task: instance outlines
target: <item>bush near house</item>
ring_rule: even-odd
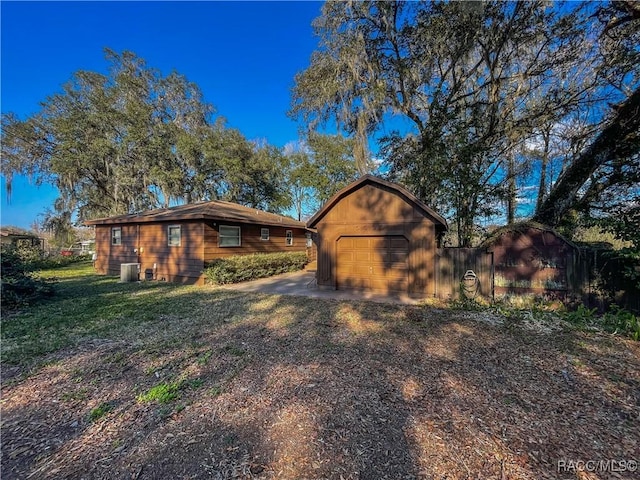
[[[40,297],[52,294],[53,290],[50,283],[38,277],[34,272],[41,261],[41,252],[34,247],[9,245],[1,245],[1,282],[0,293],[2,310],[11,310],[26,305]]]
[[[47,256],[36,246],[6,244],[1,246],[1,307],[3,311],[19,308],[27,305],[42,297],[53,295],[53,280],[44,278],[39,275],[38,270],[60,268],[71,264],[89,261],[90,256],[69,256],[55,255]]]
[[[43,270],[60,268],[75,264],[89,262],[91,261],[91,255],[84,254],[82,255],[78,255],[66,256],[58,254],[59,255],[51,255],[42,258],[35,263],[36,270]]]
[[[302,270],[308,261],[307,256],[305,252],[279,253],[242,255],[218,259],[210,263],[205,270],[206,282],[214,284],[225,284],[234,283],[267,277],[293,271]]]

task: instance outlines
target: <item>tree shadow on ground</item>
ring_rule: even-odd
[[[157,299],[151,318],[111,331],[98,343],[79,344],[31,377],[4,388],[2,465],[5,478],[82,476],[94,478],[363,478],[562,478],[556,468],[559,459],[637,458],[640,435],[634,425],[640,407],[629,402],[637,392],[640,358],[637,347],[614,341],[610,351],[594,351],[573,344],[573,332],[551,335],[506,328],[473,314],[424,308],[238,293],[207,288],[164,290],[165,298]],[[165,404],[139,402],[138,397],[158,384],[181,381],[177,398]],[[114,409],[96,423],[86,419],[90,409],[109,401]],[[47,441],[29,445],[27,438]],[[616,358],[601,367],[596,362]]]

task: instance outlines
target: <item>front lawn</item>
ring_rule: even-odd
[[[155,282],[120,284],[117,279],[92,275],[91,266],[73,267],[44,273],[59,277],[58,295],[17,314],[2,317],[2,478],[203,478],[468,479],[612,478],[604,462],[600,471],[575,474],[575,462],[640,460],[640,343],[603,333],[591,333],[553,326],[535,329],[488,313],[239,293],[214,287],[188,287]],[[627,467],[615,478],[637,478]]]

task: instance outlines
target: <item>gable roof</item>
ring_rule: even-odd
[[[88,220],[83,223],[88,225],[162,222],[192,220],[213,220],[276,226],[304,228],[306,224],[288,217],[271,213],[229,202],[214,200],[215,201],[202,202],[177,206],[169,208],[152,210],[138,214],[131,214]]]
[[[443,230],[447,230],[447,224],[445,219],[436,212],[421,201],[414,195],[403,187],[395,183],[390,182],[369,174],[366,174],[359,179],[343,188],[330,199],[323,206],[307,223],[307,228],[314,228],[321,219],[343,198],[362,187],[368,185],[380,186],[395,193],[407,202],[422,211],[424,215],[432,218],[434,222],[438,226]]]
[[[496,229],[483,240],[480,245],[481,248],[490,248],[496,243],[497,243],[501,236],[507,233],[525,233],[531,229],[538,230],[542,232],[548,232],[559,238],[570,246],[575,249],[580,249],[577,245],[552,228],[546,225],[530,220],[525,220],[523,221],[505,225]]]

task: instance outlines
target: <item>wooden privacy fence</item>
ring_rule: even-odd
[[[589,284],[589,266],[584,257],[573,251],[562,254],[562,268],[544,268],[544,272],[560,273],[560,277],[552,282],[548,281],[537,286],[532,286],[532,280],[540,276],[540,266],[534,261],[516,265],[494,264],[495,252],[489,252],[484,248],[442,248],[436,250],[436,297],[445,299],[466,297],[473,298],[480,296],[491,299],[507,295],[539,295],[568,300],[570,294],[579,298],[585,294]],[[505,286],[503,278],[510,270],[515,279],[515,285]]]
[[[640,289],[637,282],[622,273],[626,269],[633,268],[630,263],[617,256],[615,252],[607,248],[600,248],[596,247],[583,247],[581,251],[582,267],[578,271],[580,284],[582,288],[583,302],[590,308],[597,308],[602,311],[606,310],[611,302],[636,313],[640,313]]]
[[[539,264],[535,264],[533,270],[526,268],[528,264],[518,266],[523,276],[517,282],[523,282],[523,286],[512,286],[508,288],[496,282],[496,278],[501,279],[507,269],[516,267],[500,264],[494,265],[494,252],[488,252],[483,248],[442,248],[436,250],[436,297],[444,299],[474,298],[483,297],[488,299],[499,298],[504,295],[536,295],[566,301],[579,300],[590,308],[596,307],[603,311],[613,301],[622,307],[635,312],[640,312],[640,293],[636,284],[619,273],[625,268],[621,260],[604,252],[586,249],[566,252],[558,258],[557,266],[543,268],[556,275],[561,274],[554,282],[547,282],[536,288],[530,285],[531,279],[539,275]]]
[[[493,254],[488,252],[483,248],[441,248],[436,250],[436,297],[441,298],[460,298],[462,294],[470,299],[480,296],[493,298]]]

